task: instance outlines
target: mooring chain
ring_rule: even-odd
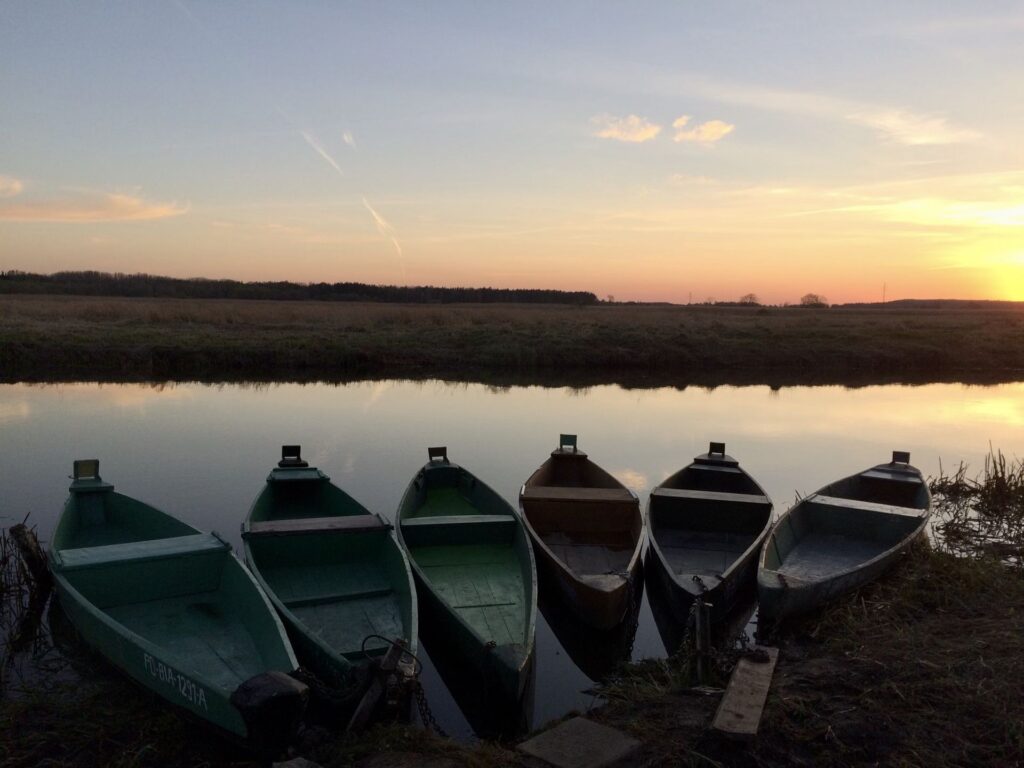
[[[420,676],[423,669],[423,663],[415,654],[402,645],[401,650],[403,656],[410,658],[414,662],[411,674],[406,675],[411,692],[415,699],[421,721],[425,727],[443,738],[447,738],[448,734],[442,728],[433,714],[426,697],[426,693],[420,680]],[[362,651],[366,656],[366,641],[372,639],[379,639],[393,646],[400,645],[396,641],[376,634],[365,636],[362,645]]]

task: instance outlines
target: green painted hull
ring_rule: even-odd
[[[466,470],[445,460],[428,462],[413,478],[399,506],[399,537],[413,564],[425,633],[445,656],[457,659],[464,675],[474,678],[484,706],[497,707],[499,701],[514,710],[528,698],[533,669],[537,597],[536,570],[527,532],[515,510],[501,497]]]
[[[898,462],[880,465],[830,484],[801,500],[775,522],[761,552],[757,577],[760,615],[767,619],[777,620],[812,610],[877,578],[897,561],[914,540],[923,533],[930,514],[931,498],[927,483],[918,470],[905,461]]]
[[[76,481],[57,527],[50,550],[51,565],[62,606],[81,636],[120,670],[167,701],[237,737],[265,745],[267,734],[251,732],[242,713],[230,701],[239,687],[269,671],[291,673],[298,666],[282,626],[263,592],[223,541],[211,534],[204,534],[159,510],[117,493],[101,482]],[[301,708],[288,715],[297,721]]]
[[[417,649],[418,612],[412,575],[408,560],[389,526],[369,512],[314,468],[276,468],[258,495],[242,528],[246,561],[283,620],[301,663],[321,680],[340,690],[351,686],[358,666],[385,654],[391,641],[402,641],[413,655]]]

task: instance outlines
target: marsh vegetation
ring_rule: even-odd
[[[883,381],[993,381],[1014,379],[1024,368],[1024,310],[831,309],[629,305],[447,305],[33,296],[1,296],[0,301],[0,375],[5,380],[97,379],[102,380],[341,380],[384,376],[433,377],[501,383],[628,383],[663,384],[712,383],[861,383]]]

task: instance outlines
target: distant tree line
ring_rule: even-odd
[[[142,274],[107,273],[95,271],[61,272],[47,275],[16,271],[0,272],[0,294],[44,294],[168,298],[295,300],[390,302],[399,303],[529,303],[589,305],[598,303],[597,296],[592,292],[537,289],[461,288],[418,286],[373,285],[351,282],[330,283],[258,282],[197,278],[185,279]]]

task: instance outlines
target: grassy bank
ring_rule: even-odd
[[[342,379],[380,376],[453,378],[511,383],[589,384],[607,382],[657,384],[716,383],[837,383],[878,381],[1011,380],[1024,373],[1024,312],[1009,310],[831,309],[638,306],[418,305],[24,296],[4,296],[0,298],[0,375],[5,381],[69,379],[132,380]]]

